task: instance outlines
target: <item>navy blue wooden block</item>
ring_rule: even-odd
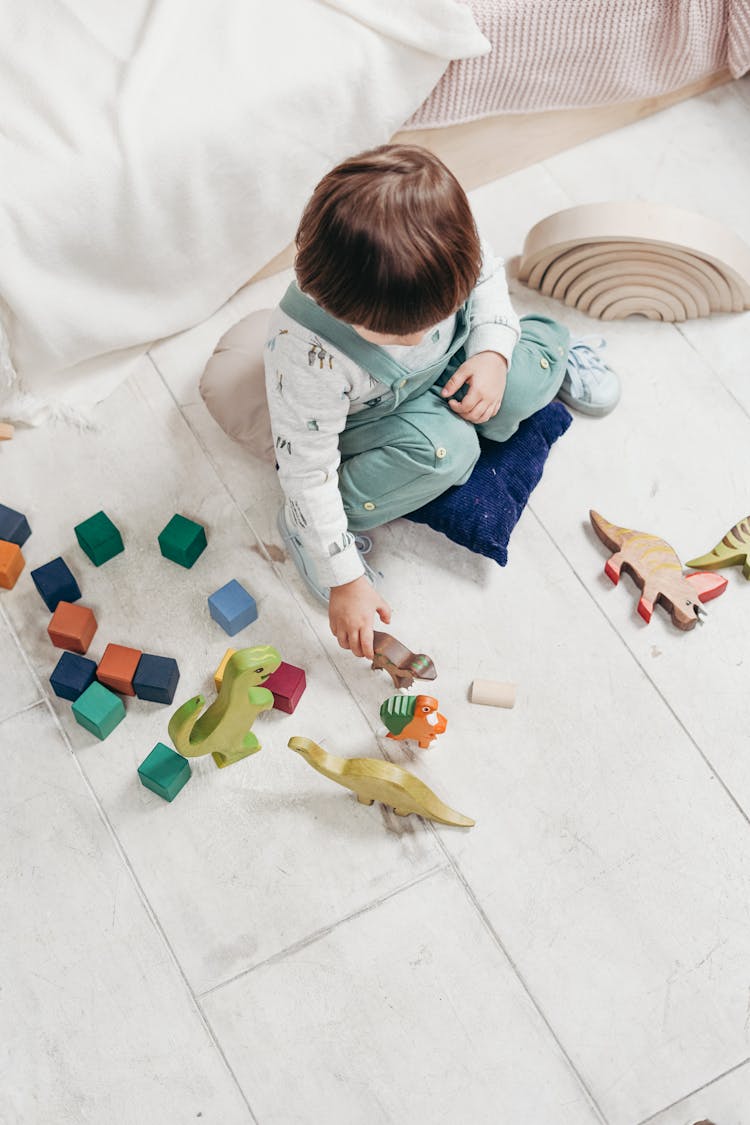
[[[168,704],[172,702],[176,690],[180,675],[177,663],[174,659],[144,653],[139,662],[133,680],[133,687],[138,698],[149,701]]]
[[[58,557],[50,562],[32,571],[31,576],[41,596],[50,612],[54,612],[60,601],[75,602],[81,598],[81,591],[74,576],[62,558]]]
[[[67,700],[75,701],[96,678],[96,662],[78,654],[66,651],[62,655],[50,677],[50,682],[56,695]]]
[[[24,515],[0,503],[0,539],[22,546],[32,533],[27,520]]]

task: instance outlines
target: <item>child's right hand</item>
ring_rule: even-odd
[[[366,576],[362,576],[348,583],[330,588],[329,621],[331,630],[342,648],[350,650],[356,656],[374,660],[373,643],[373,617],[376,612],[381,621],[388,625],[391,617],[391,609]]]

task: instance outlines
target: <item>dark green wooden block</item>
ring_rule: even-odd
[[[144,786],[171,802],[191,777],[191,767],[189,761],[162,743],[158,743],[138,768],[139,779]]]
[[[72,704],[72,711],[78,723],[102,740],[108,736],[125,716],[125,708],[121,699],[97,681],[91,684]]]
[[[76,526],[74,530],[80,546],[95,565],[99,566],[124,550],[123,540],[117,527],[103,511],[99,511],[94,515]]]
[[[191,568],[207,545],[206,533],[202,525],[176,513],[158,536],[161,553],[167,558],[187,568]]]

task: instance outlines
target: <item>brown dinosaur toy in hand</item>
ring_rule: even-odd
[[[373,635],[373,641],[375,657],[371,666],[373,670],[384,668],[390,675],[395,688],[410,688],[415,678],[426,680],[434,680],[437,674],[435,666],[431,658],[424,654],[415,654],[389,633],[376,630]]]
[[[727,580],[716,574],[703,571],[684,576],[682,565],[674,550],[663,540],[649,533],[635,531],[613,525],[592,509],[589,514],[593,528],[599,538],[613,553],[605,565],[605,574],[617,585],[622,570],[631,574],[642,593],[637,606],[638,612],[646,622],[650,621],[655,605],[660,602],[667,608],[675,625],[682,630],[692,629],[704,611],[698,603],[707,601],[720,595],[727,587]]]

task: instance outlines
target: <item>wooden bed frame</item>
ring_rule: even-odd
[[[527,114],[501,114],[462,124],[428,129],[399,131],[393,138],[394,142],[420,145],[437,154],[456,175],[467,191],[531,165],[588,140],[625,126],[682,101],[729,82],[732,78],[728,69],[724,69],[670,93],[631,102],[601,107],[546,111]],[[294,252],[290,244],[250,280],[260,280],[292,265]]]

